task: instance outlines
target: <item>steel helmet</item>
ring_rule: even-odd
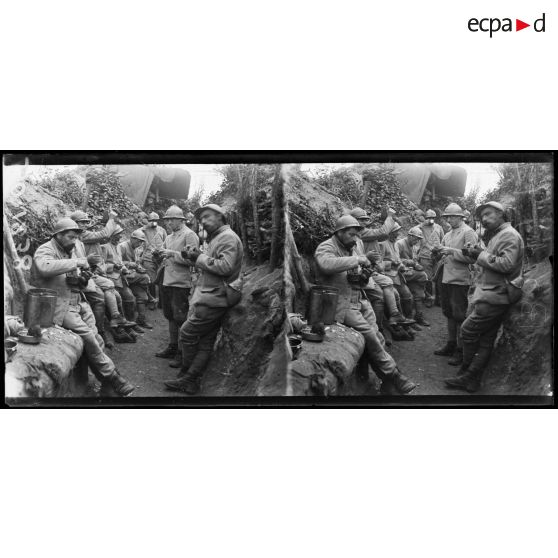
[[[163,219],[173,219],[171,218],[185,219],[185,217],[181,208],[176,205],[171,205],[166,211],[163,217]]]
[[[389,234],[399,231],[402,228],[400,224],[399,223],[395,223],[389,232]]]
[[[428,209],[425,214],[426,218],[436,218],[436,216],[437,216],[435,211],[431,209]]]
[[[156,221],[160,220],[160,216],[155,212],[151,212],[150,214],[149,212],[148,219],[150,221]]]
[[[424,235],[420,227],[416,226],[417,227],[412,227],[408,232],[409,235],[412,235],[421,239],[424,239]]]
[[[146,240],[146,238],[144,233],[141,229],[137,229],[132,232],[131,237],[142,241],[145,242]]]
[[[112,233],[111,236],[115,236],[125,231],[124,230],[120,225],[117,225],[115,229]]]
[[[449,216],[459,216],[464,217],[464,215],[463,211],[459,205],[455,203],[450,203],[445,209],[444,213],[443,214],[444,217]]]
[[[77,210],[72,213],[71,213],[69,217],[73,220],[77,222],[78,221],[90,221],[90,218],[86,212],[79,210]]]
[[[367,219],[371,220],[370,216],[367,214],[365,210],[359,207],[357,207],[350,211],[350,215],[357,219]]]
[[[475,214],[479,217],[482,210],[487,207],[492,207],[496,209],[505,213],[505,208],[501,203],[494,201],[489,201],[479,206],[476,210]]]
[[[224,216],[225,214],[224,210],[219,206],[220,205],[210,203],[203,206],[199,208],[195,211],[195,217],[199,219],[199,218],[201,214],[204,210],[209,209],[214,211]]]
[[[53,229],[52,236],[53,236],[61,232],[67,231],[74,230],[78,232],[82,232],[82,230],[79,226],[72,218],[65,217],[58,220],[55,224]]]
[[[343,215],[338,219],[336,223],[334,233],[348,228],[355,228],[362,229],[362,226],[354,216],[350,215]]]

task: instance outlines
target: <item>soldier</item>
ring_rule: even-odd
[[[101,255],[94,253],[86,254],[86,247],[81,238],[86,231],[82,231],[75,242],[74,252],[77,258],[86,258],[89,264],[92,275],[87,285],[82,291],[92,310],[96,323],[97,330],[107,348],[112,348],[112,344],[108,342],[104,329],[105,313],[109,316],[110,324],[115,340],[119,342],[131,342],[123,328],[132,325],[126,321],[120,310],[118,301],[119,297],[114,288],[114,283],[109,279],[103,276],[102,268],[104,263]],[[78,217],[79,221],[74,219],[79,226],[89,227],[88,215],[81,211],[76,211],[72,215]]]
[[[142,265],[145,268],[150,279],[150,294],[154,302],[157,302],[158,297],[156,281],[157,281],[158,259],[153,253],[161,249],[167,236],[165,229],[159,226],[160,216],[155,212],[151,212],[148,217],[148,224],[141,228],[146,238],[142,258]]]
[[[190,293],[192,286],[191,261],[185,259],[181,254],[187,247],[198,248],[199,244],[197,235],[185,225],[185,217],[180,207],[173,205],[168,208],[163,218],[171,232],[164,241],[162,249],[155,253],[164,257],[164,272],[161,292],[163,312],[164,316],[169,322],[169,343],[166,349],[155,354],[156,357],[173,359],[169,365],[174,368],[180,368],[182,364],[182,351],[179,347],[179,331],[188,314]]]
[[[91,231],[91,219],[87,213],[78,209],[70,214],[70,218],[76,222],[82,231],[76,243],[76,249],[79,257],[88,257],[92,255],[98,256],[92,266],[95,272],[92,278],[95,288],[90,285],[84,292],[94,314],[98,332],[109,349],[105,329],[105,318],[106,308],[108,308],[112,327],[116,327],[116,321],[124,323],[117,306],[116,296],[113,283],[99,273],[102,258],[100,244],[108,241],[112,233],[118,226],[115,221],[117,214],[109,210],[109,217],[103,228],[98,231]]]
[[[56,223],[51,240],[39,247],[35,253],[31,271],[31,283],[38,288],[47,288],[55,290],[58,295],[54,319],[54,323],[72,331],[81,337],[84,343],[84,350],[90,367],[95,376],[101,381],[101,395],[128,395],[136,388],[118,373],[113,362],[104,352],[104,344],[96,329],[94,316],[81,291],[86,285],[91,275],[79,273],[90,267],[86,258],[75,258],[75,243],[81,230],[75,221],[65,217]]]
[[[463,359],[463,351],[460,332],[462,323],[465,319],[468,303],[467,295],[471,284],[471,273],[468,265],[475,262],[473,258],[463,254],[462,250],[468,245],[476,245],[478,240],[476,233],[464,222],[464,212],[458,204],[450,203],[446,208],[443,215],[448,221],[452,229],[444,235],[441,248],[434,250],[442,256],[443,271],[441,289],[441,301],[443,314],[447,319],[448,340],[445,346],[435,351],[434,355],[449,356],[455,357],[448,361],[449,365],[461,366]]]
[[[378,330],[373,309],[363,293],[360,281],[362,270],[370,267],[370,261],[366,256],[355,254],[354,250],[362,230],[360,223],[353,216],[345,215],[338,219],[334,233],[331,238],[321,243],[316,249],[315,258],[322,284],[339,288],[339,293],[336,314],[336,321],[354,329],[362,334],[365,340],[365,348],[369,363],[376,374],[382,381],[381,391],[385,394],[407,394],[417,386],[399,371],[394,360],[385,350],[383,337]]]
[[[476,216],[479,217],[487,233],[483,240],[488,244],[484,249],[478,245],[465,247],[464,252],[475,261],[480,270],[472,301],[472,310],[461,326],[463,349],[462,365],[456,377],[446,380],[446,385],[451,388],[460,389],[472,393],[478,391],[484,369],[488,363],[499,328],[511,305],[519,301],[522,293],[523,279],[521,273],[524,254],[524,243],[522,237],[507,220],[507,216],[504,206],[498,202],[490,201],[477,208]]]
[[[418,255],[419,261],[428,277],[428,280],[425,286],[426,290],[425,306],[431,307],[434,300],[433,280],[435,275],[434,268],[434,261],[432,257],[432,249],[440,246],[445,233],[440,225],[435,223],[436,213],[433,209],[428,209],[425,214],[426,220],[420,225],[425,240],[421,242]]]
[[[401,289],[407,289],[411,293],[414,304],[415,314],[407,317],[416,319],[416,323],[427,327],[431,324],[425,320],[423,307],[425,295],[425,285],[428,279],[423,267],[418,260],[419,247],[424,238],[421,228],[417,226],[409,230],[406,238],[399,239],[395,243],[395,247],[398,257],[404,267],[400,267]],[[405,297],[409,297],[406,293]]]
[[[243,247],[240,239],[227,223],[223,209],[215,204],[209,204],[197,210],[196,217],[208,235],[207,251],[203,254],[197,246],[183,251],[182,256],[192,261],[201,273],[192,296],[190,312],[180,331],[180,338],[183,352],[181,369],[176,380],[164,382],[167,388],[193,395],[199,391],[201,379],[211,355],[215,340],[227,311],[240,301],[240,275],[243,258]]]
[[[138,254],[146,240],[145,235],[141,229],[137,229],[133,231],[129,240],[119,243],[117,247],[122,263],[128,271],[126,277],[126,281],[135,298],[137,313],[136,323],[141,327],[147,329],[153,329],[153,327],[146,319],[146,306],[148,299],[148,292],[150,280],[146,270],[138,261]]]
[[[130,288],[127,281],[126,276],[130,271],[124,266],[118,246],[122,237],[124,230],[119,224],[116,229],[110,237],[109,242],[101,246],[102,255],[104,259],[107,276],[114,284],[116,290],[121,297],[124,315],[127,321],[134,324],[129,331],[141,334],[145,332],[134,319],[136,308],[136,300],[134,294]]]
[[[389,324],[408,323],[400,312],[397,305],[396,294],[391,278],[382,273],[383,269],[380,254],[379,241],[386,239],[390,230],[395,224],[393,211],[389,210],[382,226],[374,229],[370,227],[372,220],[363,208],[356,207],[350,212],[351,216],[355,217],[363,228],[358,242],[355,248],[360,255],[367,255],[373,266],[372,279],[372,287],[363,289],[373,308],[379,330],[383,333],[383,327],[384,307],[387,307],[387,313],[389,317]]]

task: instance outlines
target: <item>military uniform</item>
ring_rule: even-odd
[[[155,283],[157,274],[157,266],[154,259],[153,252],[162,248],[163,248],[164,242],[167,237],[167,232],[160,226],[153,227],[149,226],[145,226],[141,229],[145,235],[146,239],[141,261],[148,274],[152,284]]]
[[[320,284],[335,287],[339,290],[335,320],[361,333],[365,340],[368,360],[374,371],[381,379],[387,378],[396,372],[397,366],[394,360],[385,350],[385,341],[378,329],[373,309],[360,288],[356,288],[347,281],[347,271],[358,267],[358,255],[346,249],[336,236],[332,237],[319,245],[315,253],[315,258],[320,277]]]
[[[103,382],[111,382],[115,380],[117,375],[114,363],[104,352],[104,344],[96,329],[94,316],[89,305],[85,300],[83,293],[78,289],[68,285],[66,281],[67,274],[75,274],[78,268],[77,259],[69,255],[54,238],[48,242],[40,246],[35,253],[31,271],[31,284],[36,287],[52,289],[56,291],[58,295],[54,318],[54,323],[74,332],[81,337],[84,343],[84,350],[91,368],[96,377]]]
[[[231,301],[227,294],[228,286],[239,279],[243,258],[243,247],[240,238],[228,225],[223,225],[209,236],[206,252],[199,255],[195,261],[195,265],[200,274],[191,299],[191,304],[187,319],[180,329],[180,339],[183,353],[182,370],[191,382],[198,382],[201,377],[210,358],[214,343],[228,309],[237,301]]]
[[[169,322],[170,344],[174,346],[178,344],[180,328],[186,319],[189,307],[189,298],[192,287],[192,262],[186,260],[180,255],[174,255],[163,260],[164,272],[161,292],[162,300],[163,314]],[[198,236],[184,224],[179,230],[168,235],[163,243],[163,249],[173,250],[179,253],[189,247],[199,247]]]
[[[499,328],[514,300],[510,299],[509,288],[513,291],[516,287],[510,286],[509,282],[518,279],[521,275],[524,252],[524,243],[520,233],[505,221],[492,235],[484,251],[481,252],[476,261],[480,271],[472,300],[472,311],[461,325],[461,332],[463,344],[463,364],[462,368],[471,379],[474,392],[480,381],[480,377],[490,357]]]

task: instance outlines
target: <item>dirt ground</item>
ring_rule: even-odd
[[[446,320],[443,315],[440,307],[425,308],[425,317],[431,325],[427,327],[422,326],[422,331],[416,333],[415,341],[402,341],[394,342],[388,351],[394,358],[402,372],[419,385],[411,395],[448,395],[463,394],[466,392],[458,392],[445,388],[444,379],[453,376],[457,373],[458,367],[446,364],[452,358],[433,355],[434,350],[444,345],[447,338],[446,331]]]
[[[154,330],[148,330],[143,334],[139,335],[136,343],[115,344],[113,349],[107,350],[107,354],[112,358],[121,374],[129,380],[136,386],[136,390],[132,393],[131,397],[176,397],[177,392],[167,391],[163,383],[165,380],[174,379],[178,370],[168,367],[169,360],[155,357],[155,353],[165,348],[168,343],[168,323],[159,308],[152,311],[148,310],[148,321],[154,326]]]
[[[137,388],[131,397],[176,397],[177,393],[166,390],[163,381],[174,378],[178,370],[168,367],[169,360],[156,358],[154,354],[165,347],[168,341],[167,321],[163,317],[161,309],[148,312],[149,321],[154,325],[154,330],[147,330],[145,334],[139,336],[136,344],[117,344],[108,353],[113,359],[121,373],[127,377]],[[419,384],[413,395],[452,395],[456,393],[445,389],[443,379],[456,374],[457,368],[447,364],[448,357],[433,356],[433,351],[445,342],[445,320],[439,307],[426,308],[427,320],[431,323],[431,327],[423,327],[422,331],[417,332],[415,340],[394,342],[389,350],[403,372]]]

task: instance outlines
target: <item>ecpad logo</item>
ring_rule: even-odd
[[[506,32],[512,32],[513,30],[511,18],[505,18],[501,19],[497,18],[484,18],[480,19],[472,18],[468,22],[468,29],[472,32],[489,32],[489,36],[491,39],[493,34],[499,31]],[[544,12],[540,18],[535,20],[533,24],[533,28],[535,32],[545,32],[545,14]],[[520,31],[528,27],[532,25],[519,19],[515,19],[515,31]]]

